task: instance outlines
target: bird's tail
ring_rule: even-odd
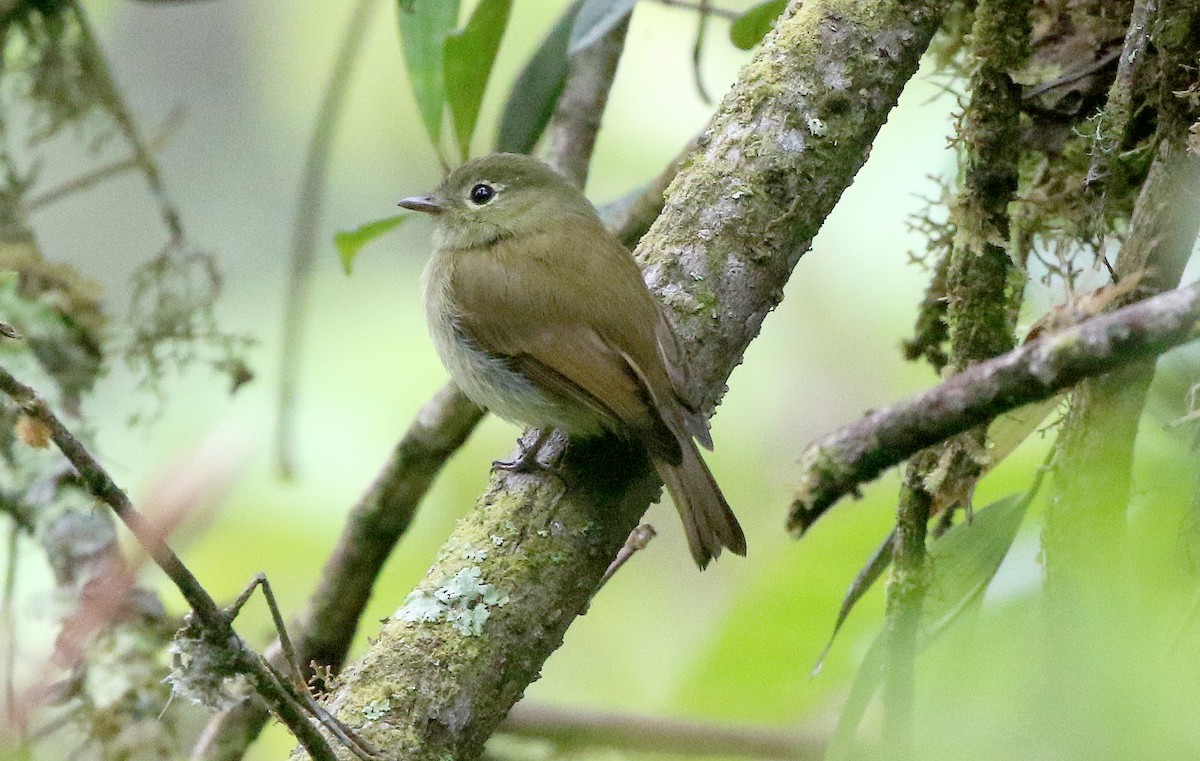
[[[723,546],[742,557],[747,553],[746,541],[742,530],[711,473],[701,457],[694,441],[688,436],[681,439],[682,459],[678,465],[655,459],[654,465],[672,497],[682,520],[692,556],[702,570],[709,561],[718,557]]]

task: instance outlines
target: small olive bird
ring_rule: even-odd
[[[582,192],[541,160],[522,155],[500,153],[472,160],[457,169],[431,194],[403,199],[398,205],[434,216],[434,253],[425,271],[425,304],[428,323],[439,357],[460,389],[476,403],[509,421],[542,428],[538,441],[510,466],[521,468],[535,464],[538,449],[551,429],[559,428],[570,436],[587,437],[609,432],[642,443],[673,499],[682,519],[693,558],[702,569],[725,547],[742,556],[747,552],[744,534],[693,440],[712,448],[706,417],[685,399],[686,367],[676,337],[644,281],[633,257],[605,227]]]

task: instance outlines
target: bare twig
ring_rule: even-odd
[[[335,63],[324,91],[308,148],[295,215],[289,275],[287,282],[275,447],[278,469],[287,478],[295,471],[294,436],[297,390],[301,368],[302,346],[306,325],[310,280],[316,254],[319,225],[324,202],[324,188],[337,125],[349,88],[350,78],[377,0],[357,0],[335,58]]]
[[[809,446],[801,460],[801,487],[791,507],[788,526],[796,534],[802,533],[833,504],[885,470],[923,449],[1011,409],[1049,397],[1083,380],[1157,355],[1194,338],[1193,328],[1200,316],[1200,284],[1171,291],[1039,339],[993,359],[972,366],[935,387],[900,403],[879,410]]]
[[[1109,66],[1121,56],[1120,51],[1113,51],[1103,56],[1099,59],[1076,70],[1055,79],[1040,84],[1023,93],[1023,100],[1030,100],[1058,88],[1073,84],[1084,78],[1100,72]]]
[[[664,0],[655,0],[659,4],[664,6],[681,8],[700,13],[704,13],[731,21],[739,18],[741,14],[739,12],[723,8],[713,6],[703,7],[708,4],[708,0]]]
[[[696,139],[692,139],[676,158],[669,162],[662,172],[643,187],[601,208],[600,212],[607,226],[616,232],[621,241],[628,247],[633,248],[648,230],[662,209],[666,190],[677,174],[684,160],[696,147]]]
[[[656,535],[655,529],[649,524],[641,524],[631,532],[627,540],[601,578],[592,596],[593,598],[613,576],[637,552],[646,548]]]
[[[124,159],[100,167],[63,183],[33,197],[24,203],[25,213],[32,213],[65,197],[85,190],[128,171],[144,168],[144,157],[136,148],[132,155]],[[176,109],[171,112],[155,134],[146,141],[144,150],[151,155],[162,150],[170,139],[182,121],[183,109]]]
[[[624,714],[576,711],[535,706],[523,702],[516,705],[499,728],[500,733],[548,740],[567,748],[597,746],[637,753],[664,753],[692,758],[715,756],[764,759],[819,759],[823,757],[825,739],[808,733],[736,726],[722,726],[707,722],[689,721]]]
[[[709,16],[712,15],[711,0],[698,0],[697,13],[697,28],[693,44],[691,57],[693,78],[695,87],[702,101],[707,105],[711,104],[712,100],[704,85],[702,67],[702,56]]]
[[[133,150],[135,159],[159,207],[160,214],[168,230],[172,244],[181,245],[184,237],[180,213],[169,197],[151,149],[146,143],[113,78],[106,59],[94,35],[84,10],[78,2],[71,2],[70,7],[77,20],[85,44],[80,54],[86,58],[86,65],[94,79],[93,83],[105,104],[106,109],[116,122],[121,132]]]
[[[142,547],[175,585],[191,607],[196,623],[204,632],[211,646],[222,649],[251,680],[259,694],[314,758],[336,761],[335,755],[301,709],[276,680],[266,662],[251,651],[233,630],[229,619],[159,534],[134,507],[127,496],[83,445],[65,426],[33,389],[19,382],[5,368],[0,368],[0,390],[6,394],[30,417],[47,428],[53,441],[75,468],[85,488],[97,499],[110,507],[117,516],[131,531]]]

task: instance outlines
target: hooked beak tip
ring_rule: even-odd
[[[444,209],[432,195],[407,197],[398,202],[398,206],[408,209],[424,213],[433,214],[440,214]]]

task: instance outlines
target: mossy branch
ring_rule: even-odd
[[[777,305],[790,272],[867,155],[872,142],[937,27],[940,7],[930,2],[881,0],[866,4],[835,0],[795,1],[724,101],[700,144],[670,188],[664,212],[643,239],[636,254],[652,287],[662,297],[693,361],[692,393],[714,406],[728,376],[771,309]],[[607,440],[577,441],[566,454],[562,479],[540,474],[497,474],[476,508],[461,521],[426,577],[362,660],[348,667],[332,705],[343,720],[359,728],[367,742],[407,759],[473,758],[553,651],[660,486],[644,456]]]
[[[962,189],[952,210],[951,223],[957,233],[946,270],[946,319],[949,344],[947,369],[954,373],[1010,349],[1024,280],[1009,257],[1009,204],[1013,201],[1019,180],[1021,90],[1009,74],[1023,65],[1028,54],[1030,0],[979,0],[971,34],[974,62],[970,80],[971,99],[961,119],[959,136],[965,146]],[[926,537],[929,518],[938,510],[951,511],[966,504],[981,471],[987,428],[980,426],[923,453],[909,464],[898,502],[891,577],[887,594],[888,665],[884,676],[885,738],[891,752],[903,758],[911,750],[916,657],[920,621],[929,574],[926,564]]]
[[[1194,325],[1200,317],[1200,284],[1165,293],[1038,339],[1008,353],[973,366],[911,399],[874,411],[858,421],[810,445],[801,460],[801,485],[790,510],[789,529],[799,536],[841,498],[857,493],[857,487],[921,450],[1008,411],[1052,396],[1084,380],[1151,358],[1195,337]]]
[[[1130,490],[1134,443],[1154,370],[1153,362],[1145,362],[1084,384],[1072,394],[1071,407],[1059,438],[1053,495],[1048,504],[1043,540],[1048,593],[1056,601],[1055,609],[1067,617],[1080,612],[1079,591],[1094,583],[1095,575],[1117,573]],[[1192,0],[1160,1],[1152,35],[1157,47],[1157,75],[1147,96],[1156,102],[1157,122],[1155,155],[1131,214],[1126,240],[1116,261],[1116,277],[1122,280],[1137,278],[1138,287],[1115,302],[1116,306],[1178,285],[1200,230],[1200,158],[1189,144],[1189,129],[1200,117],[1200,107],[1186,93],[1197,85],[1195,62],[1200,54],[1200,4]],[[1141,17],[1135,13],[1128,38],[1140,36]]]

